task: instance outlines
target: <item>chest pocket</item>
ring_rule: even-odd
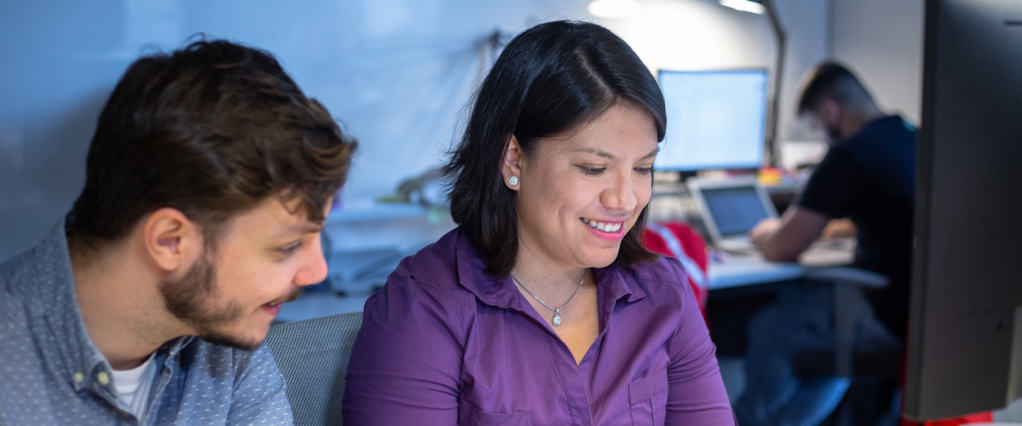
[[[631,405],[630,409],[633,426],[661,426],[665,424],[666,406],[668,385],[666,370],[629,383],[629,401]]]
[[[458,422],[459,426],[532,426],[531,413],[527,411],[518,412],[506,414],[498,414],[488,413],[480,409],[468,401],[462,400],[459,405]]]

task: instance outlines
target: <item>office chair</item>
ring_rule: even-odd
[[[266,341],[286,382],[286,394],[294,415],[295,424],[299,426],[314,425],[342,425],[342,401],[345,385],[345,376],[353,344],[362,324],[362,312],[358,312],[295,322],[271,325]]]
[[[899,371],[901,359],[901,351],[890,351],[866,353],[855,353],[855,315],[854,308],[866,302],[863,290],[884,288],[888,286],[888,279],[880,274],[860,269],[848,267],[809,268],[806,277],[809,281],[830,284],[834,319],[835,350],[831,351],[808,351],[798,354],[794,363],[796,374],[803,377],[815,375],[835,375],[841,377],[851,377],[857,374],[876,374],[886,377],[896,378]]]
[[[812,268],[807,271],[807,280],[830,286],[834,326],[835,349],[831,351],[805,351],[796,355],[793,365],[795,375],[802,378],[817,376],[835,376],[853,379],[853,386],[822,424],[839,424],[867,420],[871,423],[883,423],[890,420],[891,400],[897,387],[903,354],[901,350],[892,348],[867,352],[855,352],[856,307],[868,303],[865,299],[864,290],[888,287],[888,279],[881,274],[850,267],[829,267],[825,268]],[[869,377],[872,382],[860,382]],[[857,388],[860,384],[865,388]]]

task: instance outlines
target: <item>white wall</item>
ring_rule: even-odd
[[[513,34],[538,22],[562,18],[591,19],[585,11],[588,0],[349,0],[244,1],[236,0],[98,0],[87,2],[68,0],[0,0],[0,152],[0,261],[32,246],[71,205],[84,183],[84,159],[100,108],[125,68],[143,52],[179,48],[195,32],[231,39],[270,50],[309,95],[318,98],[362,144],[343,197],[347,203],[369,199],[392,192],[397,183],[440,164],[456,135],[478,71],[480,44],[495,28]],[[716,0],[641,0],[645,6],[641,16],[616,21],[599,20],[626,39],[651,68],[689,69],[771,67],[774,61],[774,41],[766,17],[721,7]],[[798,75],[827,54],[829,0],[778,0],[781,20],[788,29],[790,40],[782,104],[781,139],[799,138],[797,125],[791,120],[791,98]]]
[[[845,63],[855,71],[871,91],[881,107],[890,112],[900,113],[911,122],[919,124],[921,100],[924,0],[832,0],[832,10],[831,51],[834,58]]]
[[[496,28],[514,34],[540,21],[564,18],[585,18],[586,0],[527,0],[505,1],[450,0],[93,0],[0,0],[0,149],[0,261],[37,243],[50,226],[68,210],[84,184],[85,155],[101,108],[125,68],[142,53],[180,47],[195,33],[243,42],[272,52],[308,95],[319,99],[361,143],[343,199],[348,202],[370,199],[393,192],[399,182],[441,164],[451,144],[479,69],[480,45]]]
[[[650,69],[695,70],[741,68],[768,68],[772,77],[776,54],[776,41],[766,15],[758,15],[723,7],[715,0],[647,0],[642,2],[644,8],[639,16],[620,19],[599,19],[595,21],[608,27],[630,44]],[[795,92],[798,79],[809,67],[828,57],[830,4],[827,0],[777,0],[778,19],[788,35],[785,75],[782,82],[778,141],[812,138],[797,121],[793,113]]]

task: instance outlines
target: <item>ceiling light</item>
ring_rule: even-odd
[[[623,18],[633,16],[641,12],[642,6],[637,0],[595,0],[590,3],[587,8],[588,12],[595,16],[603,18]]]
[[[737,10],[759,14],[764,14],[764,6],[757,1],[743,0],[720,0],[720,4]],[[592,8],[592,4],[590,4],[590,8]]]

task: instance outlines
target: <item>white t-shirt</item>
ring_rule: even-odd
[[[140,365],[134,368],[127,370],[112,370],[113,376],[113,382],[117,395],[119,401],[123,402],[138,419],[142,420],[147,407],[148,396],[154,380],[156,369],[153,360],[155,356],[155,351],[149,358]]]

